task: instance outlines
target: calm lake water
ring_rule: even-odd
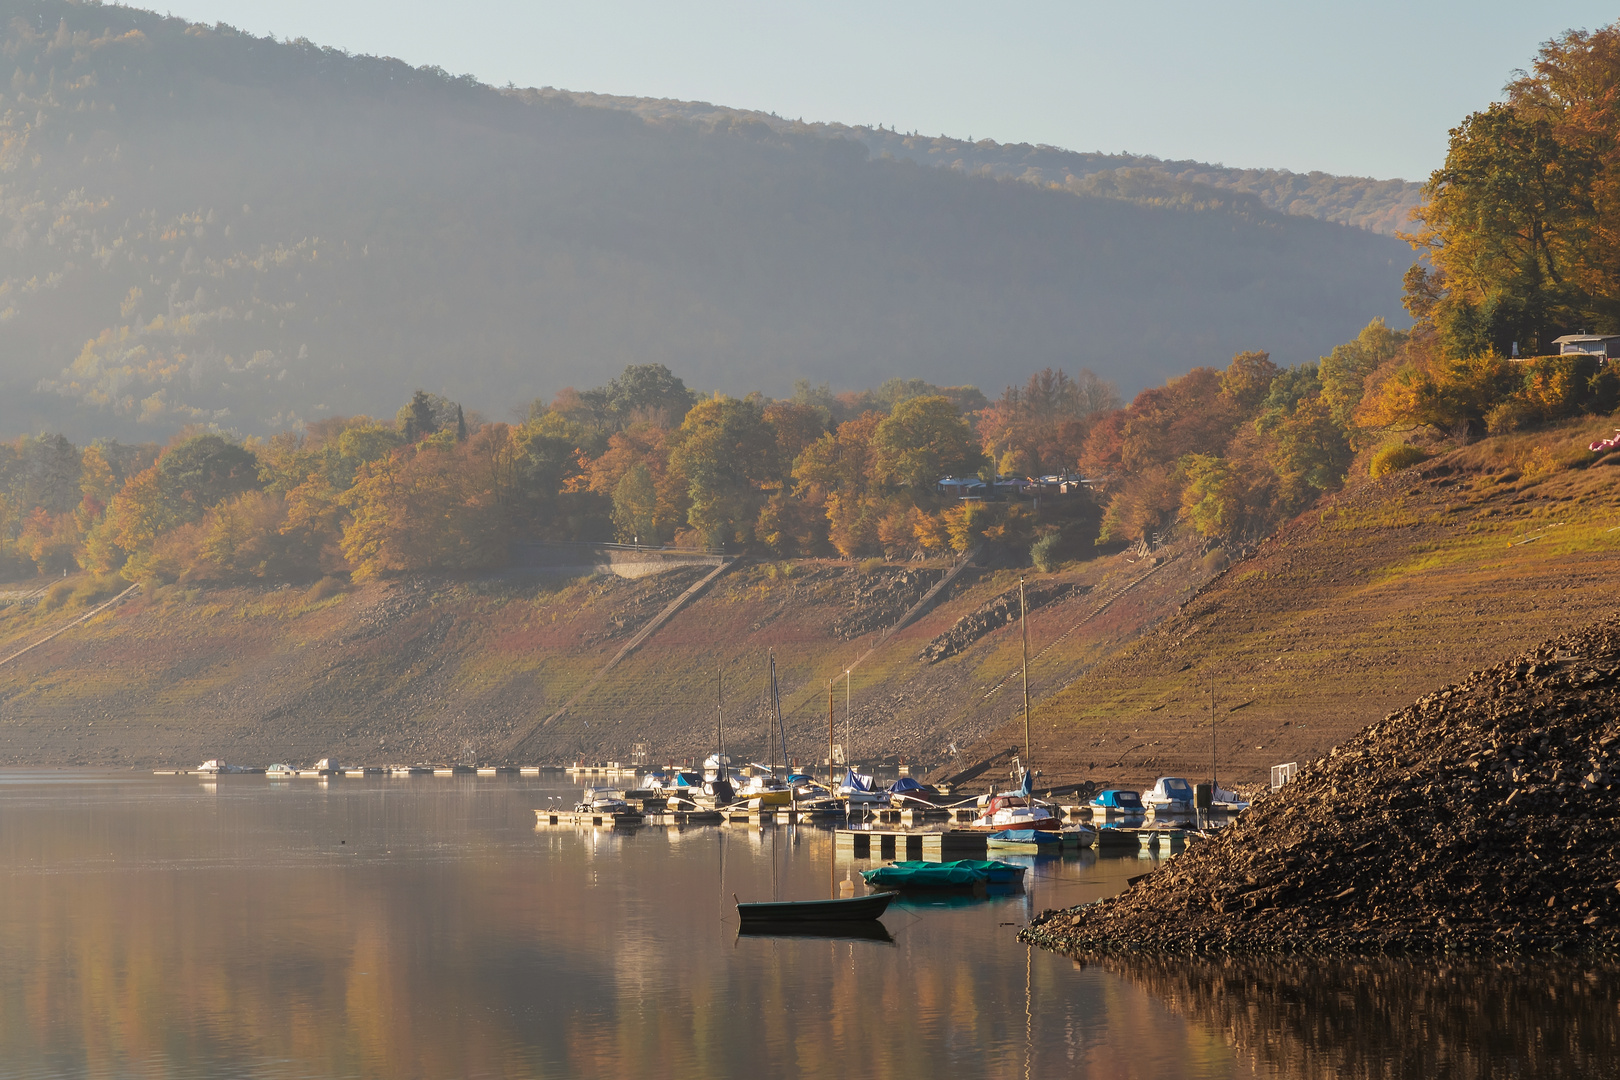
[[[0,772],[0,1077],[950,1077],[1611,1076],[1620,1072],[1620,982],[1612,969],[1553,964],[1117,964],[1086,966],[1018,944],[1015,930],[1035,911],[1112,894],[1148,865],[1135,858],[1035,858],[1025,894],[963,903],[896,903],[883,918],[890,941],[739,937],[732,899],[827,897],[869,863],[838,860],[830,832],[812,828],[648,828],[628,833],[535,827],[532,809],[578,792],[525,778],[432,778],[270,782],[258,775],[217,781],[107,773]]]

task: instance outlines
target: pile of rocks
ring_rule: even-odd
[[[1090,586],[1061,583],[1027,587],[1022,610],[1018,588],[1012,589],[992,599],[973,612],[960,618],[950,629],[933,640],[918,655],[932,665],[963,651],[982,637],[1017,620],[1021,610],[1033,611],[1050,603],[1089,591]]]
[[[1323,759],[1309,764],[1283,789],[1262,799],[1237,823],[1179,856],[1117,897],[1081,908],[1042,913],[1019,936],[1028,942],[1077,954],[1158,951],[1211,953],[1596,952],[1620,948],[1620,685],[1620,622],[1609,621],[1552,642],[1429,696],[1371,726]]]
[[[854,575],[850,611],[833,623],[832,631],[845,640],[852,640],[870,633],[886,630],[896,622],[944,576],[945,571],[934,569],[882,569]]]

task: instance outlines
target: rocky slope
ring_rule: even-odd
[[[1620,944],[1620,815],[1613,792],[1620,765],[1620,620],[1612,620],[1550,642],[1422,698],[1306,766],[1296,779],[1212,840],[1200,843],[1116,898],[1085,908],[1042,914],[1021,934],[1025,941],[1075,952],[1166,951],[1207,953],[1422,952],[1492,953],[1531,950],[1610,953]]]

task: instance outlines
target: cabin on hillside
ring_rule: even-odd
[[[1559,346],[1559,355],[1576,354],[1594,355],[1606,360],[1620,355],[1620,335],[1570,334],[1554,339],[1553,344]]]

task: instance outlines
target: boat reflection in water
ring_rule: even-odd
[[[859,872],[879,863],[840,855],[830,830],[798,827],[536,827],[535,806],[576,804],[581,788],[505,777],[411,783],[356,777],[326,788],[225,774],[203,791],[196,778],[0,771],[0,1075],[36,1079],[85,1076],[422,1077],[642,1076],[705,1079],[744,1075],[928,1077],[1039,1076],[1229,1080],[1240,1077],[1552,1077],[1613,1074],[1620,1003],[1614,969],[1531,963],[1080,963],[1017,943],[1015,933],[1036,912],[1116,894],[1152,861],[1069,849],[1058,857],[1021,856],[1026,891],[1005,896],[925,894],[893,900],[882,921],[759,936],[740,926],[735,901],[865,895]]]

